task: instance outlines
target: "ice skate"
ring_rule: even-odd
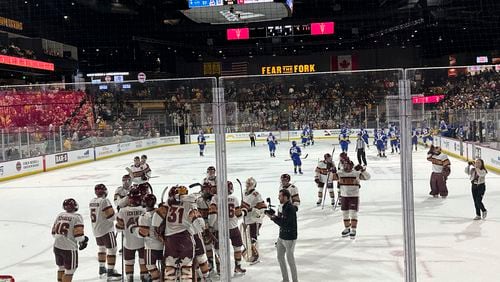
[[[316,204],[318,207],[321,205],[322,201],[322,199],[319,199]]]
[[[99,267],[99,276],[100,278],[104,278],[107,272],[106,267],[102,266],[103,267]]]
[[[351,229],[351,230],[349,234],[350,239],[355,239],[356,234],[356,230],[355,229]]]
[[[122,277],[123,276],[115,271],[117,270],[112,269],[108,269],[107,272],[107,281],[120,281]]]
[[[346,237],[349,236],[350,232],[350,228],[348,227],[347,227],[342,231],[341,235],[342,233],[342,237]]]
[[[246,269],[241,268],[241,265],[236,265],[234,270],[234,274],[235,276],[242,275],[246,273]]]
[[[482,214],[482,219],[486,219],[487,215],[487,211],[483,211]]]
[[[475,220],[481,220],[481,216],[477,215],[472,219]]]

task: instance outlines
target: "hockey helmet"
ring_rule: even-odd
[[[137,206],[141,205],[142,198],[139,190],[135,187],[128,192],[128,200],[130,205],[133,206]]]
[[[282,186],[283,185],[285,185],[289,183],[291,179],[291,178],[289,174],[282,174],[280,178]]]
[[[63,208],[66,212],[70,213],[78,211],[78,207],[79,208],[77,201],[72,198],[68,198],[63,201]]]
[[[155,196],[156,195],[151,194],[147,194],[144,198],[143,202],[145,207],[153,209],[155,205],[157,200]]]
[[[104,184],[97,184],[94,189],[97,197],[106,197],[108,193],[107,188]]]

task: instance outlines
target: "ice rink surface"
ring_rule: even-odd
[[[343,227],[340,209],[334,210],[326,204],[324,211],[316,206],[317,189],[313,180],[315,168],[319,158],[333,149],[332,140],[320,140],[313,146],[305,148],[303,155],[310,154],[303,162],[304,175],[293,176],[292,162],[287,161],[289,142],[279,143],[275,158],[270,158],[265,144],[257,142],[257,147],[250,148],[248,143],[227,143],[228,177],[235,185],[235,194],[239,197],[239,187],[235,180],[253,176],[258,181],[257,190],[277,203],[279,180],[282,173],[292,174],[292,180],[299,189],[301,204],[298,214],[298,239],[295,252],[300,281],[403,281],[403,250],[400,172],[400,156],[389,152],[386,159],[378,159],[373,145],[367,150],[368,170],[373,179],[362,183],[357,239],[341,238],[340,233]],[[88,203],[94,197],[93,186],[103,182],[108,188],[110,198],[126,172],[124,168],[132,163],[135,153],[0,183],[0,274],[11,274],[19,281],[56,281],[56,267],[52,250],[51,226],[57,214],[62,211],[62,200],[72,197],[78,201],[81,213],[85,220],[85,233],[91,240],[88,248],[80,252],[79,266],[72,281],[98,281],[97,247],[91,230]],[[447,199],[432,198],[428,195],[431,164],[426,161],[425,149],[421,147],[413,155],[418,281],[500,281],[500,218],[498,205],[500,201],[500,176],[490,172],[486,178],[485,205],[489,212],[487,220],[473,221],[475,214],[468,179],[464,172],[465,162],[451,158],[452,172],[448,180],[449,195]],[[150,181],[158,198],[165,185],[198,183],[202,180],[209,165],[215,165],[214,144],[209,144],[205,157],[199,157],[196,145],[166,147],[146,151],[155,178]],[[234,281],[282,281],[274,245],[279,227],[265,218],[259,239],[262,263],[242,266],[248,270],[243,277],[234,278]],[[356,163],[352,144],[349,156]],[[120,257],[117,257],[117,269],[121,272]],[[338,145],[333,160],[338,163]]]

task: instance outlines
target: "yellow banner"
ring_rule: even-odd
[[[203,73],[205,76],[210,75],[221,75],[221,63],[219,62],[205,62],[207,63],[203,63]]]
[[[0,26],[8,27],[9,28],[19,30],[23,30],[23,23],[21,22],[10,19],[4,17],[0,17]]]
[[[292,65],[286,65],[266,66],[262,66],[261,69],[261,74],[264,75],[284,74],[301,73],[311,73],[316,72],[316,64],[296,64]]]

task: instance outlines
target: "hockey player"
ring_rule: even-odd
[[[132,227],[133,233],[139,238],[144,238],[144,254],[146,267],[153,282],[160,282],[160,273],[157,267],[157,262],[163,260],[163,238],[158,236],[152,229],[152,218],[155,211],[156,197],[152,194],[148,194],[143,198],[143,202],[146,209],[145,213],[139,216],[138,222],[138,226]]]
[[[294,168],[294,173],[297,174],[297,169],[300,174],[303,174],[301,167],[302,163],[300,158],[301,154],[301,150],[299,146],[297,146],[297,142],[296,141],[292,141],[292,146],[289,150],[289,154],[293,162]]]
[[[384,130],[379,130],[375,136],[377,150],[378,152],[378,156],[381,157],[386,157],[385,152],[386,148],[387,136],[383,131]]]
[[[275,157],[275,154],[277,141],[274,135],[270,132],[268,137],[267,138],[267,142],[269,149],[270,153],[270,157]]]
[[[414,145],[415,151],[417,151],[418,139],[420,134],[418,130],[414,128],[412,130],[412,148]]]
[[[260,227],[262,224],[263,217],[263,213],[267,206],[262,198],[261,194],[255,190],[257,184],[256,180],[252,176],[246,180],[245,185],[245,192],[241,207],[242,207],[242,212],[244,216],[244,222],[246,225],[244,229],[248,230],[249,235],[251,243],[251,246],[246,246],[244,252],[249,252],[249,256],[248,263],[254,263],[258,262],[259,256],[258,248],[257,243]]]
[[[239,225],[238,220],[242,215],[241,209],[238,198],[232,195],[233,191],[233,185],[231,181],[227,181],[228,197],[229,220],[228,224],[230,241],[233,247],[234,254],[235,266],[234,271],[235,275],[243,274],[247,271],[241,267],[242,249],[243,244],[241,235],[240,231],[238,227]],[[209,224],[218,234],[217,217],[217,208],[218,210],[217,201],[217,197],[216,193],[212,198],[210,205],[209,214]],[[218,240],[215,243],[215,249],[217,253],[219,248]]]
[[[314,140],[314,133],[312,129],[312,127],[309,131],[309,140],[311,144],[311,146],[314,145],[315,141]]]
[[[138,238],[133,232],[138,225],[138,218],[147,211],[141,206],[142,200],[139,190],[134,188],[129,191],[128,197],[129,205],[121,209],[118,213],[116,225],[117,230],[121,231],[124,237],[123,251],[123,255],[125,263],[125,271],[128,282],[133,281],[135,257],[136,252],[138,253],[141,278],[146,279],[148,273],[144,259],[144,238]]]
[[[206,144],[206,139],[203,133],[203,131],[200,131],[198,136],[197,138],[199,149],[199,154],[200,156],[204,156],[204,151]]]
[[[201,194],[196,200],[196,205],[198,210],[205,222],[205,227],[203,232],[202,237],[209,266],[209,272],[214,268],[213,253],[213,235],[209,229],[208,222],[209,209],[211,200],[213,196],[212,192],[212,186],[208,180],[205,183],[205,180],[201,189]],[[216,186],[214,185],[214,189],[216,192]]]
[[[398,152],[397,143],[398,137],[397,130],[394,128],[389,131],[389,136],[391,149],[391,153],[392,155],[395,151]]]
[[[106,186],[103,184],[97,184],[94,189],[96,197],[90,201],[89,207],[92,226],[94,235],[96,239],[98,250],[99,274],[102,278],[107,275],[108,280],[121,280],[121,275],[115,272],[115,267],[117,247],[116,236],[114,226],[115,212],[110,201],[107,198],[108,192]],[[107,263],[107,269],[106,266],[106,261]]]
[[[145,167],[144,170],[144,174],[151,174],[151,169],[148,163],[147,162],[147,155],[143,154],[142,156],[141,154],[141,165]]]
[[[300,200],[298,188],[293,184],[290,183],[291,179],[290,175],[288,174],[282,174],[280,177],[280,186],[279,190],[284,189],[288,190],[290,192],[292,204],[297,208],[297,211],[300,204]]]
[[[165,281],[174,281],[187,282],[192,280],[192,266],[194,254],[194,245],[193,238],[188,229],[193,228],[197,232],[203,230],[205,224],[198,211],[189,205],[183,205],[183,196],[188,195],[188,188],[184,186],[174,186],[169,189],[167,203],[159,207],[153,215],[152,225],[159,237],[164,235],[165,255],[165,268],[164,277]],[[179,278],[176,273],[181,273]]]
[[[324,185],[326,184],[326,188],[328,189],[331,200],[331,205],[335,205],[335,197],[333,187],[333,183],[332,179],[331,174],[336,172],[336,168],[331,155],[328,153],[324,155],[324,160],[319,161],[317,166],[315,170],[315,178],[314,180],[318,187],[318,197],[317,206],[320,206],[322,202],[324,189]]]
[[[72,281],[72,277],[78,266],[78,250],[82,250],[86,248],[88,243],[88,237],[84,235],[83,217],[78,212],[78,204],[74,199],[70,198],[63,201],[63,205],[64,212],[59,213],[54,222],[51,233],[54,238],[55,238],[53,252],[54,250],[56,265],[58,266],[57,281],[68,282]]]
[[[132,179],[132,183],[137,185],[148,181],[151,176],[151,172],[147,164],[141,164],[141,162],[139,156],[135,156],[137,157],[134,157],[134,163],[131,167],[127,169]]]
[[[340,196],[342,197],[341,208],[343,216],[343,220],[345,229],[341,233],[343,237],[350,236],[351,240],[355,238],[356,234],[358,219],[359,198],[360,180],[370,180],[370,175],[363,166],[358,164],[353,171],[353,161],[345,162],[343,169],[333,174],[333,179],[338,181],[340,188]]]
[[[367,130],[363,128],[362,127],[360,131],[361,135],[362,139],[363,139],[367,146],[368,149],[369,147],[369,135]]]
[[[301,142],[304,148],[308,145],[309,141],[309,130],[307,126],[306,125],[303,129],[302,133],[301,134]]]
[[[122,208],[128,205],[128,200],[127,195],[131,188],[132,183],[130,175],[127,174],[122,176],[122,186],[119,186],[115,191],[114,199],[114,203],[117,208],[118,211]]]
[[[422,140],[426,148],[428,147],[428,145],[427,141],[430,141],[432,146],[433,138],[431,134],[431,130],[427,127],[422,129]]]
[[[427,154],[427,160],[432,163],[432,172],[430,182],[431,190],[430,195],[437,198],[439,194],[442,198],[446,198],[448,195],[448,191],[446,183],[447,178],[450,173],[450,166],[451,164],[446,154],[441,153],[441,148],[436,146],[431,145],[430,149]]]
[[[346,128],[344,128],[341,131],[340,135],[339,133],[339,142],[342,152],[347,152],[348,150],[348,146],[350,142],[349,140],[349,136],[348,132]]]

